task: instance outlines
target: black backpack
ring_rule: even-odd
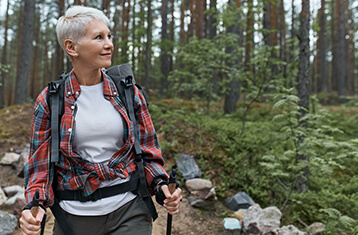
[[[70,75],[66,73],[62,73],[59,80],[55,81],[49,82],[48,87],[48,94],[46,98],[51,114],[51,164],[54,164],[59,161],[60,145],[60,136],[59,132],[61,119],[64,112],[64,100],[65,80]],[[134,109],[134,86],[136,86],[146,99],[146,95],[140,86],[136,84],[136,83],[129,63],[111,67],[104,71],[115,82],[119,97],[124,104],[127,110],[129,118],[134,122],[137,131],[137,118]],[[142,197],[150,212],[154,221],[158,216],[154,204],[148,191],[142,159],[142,151],[139,144],[138,134],[135,130],[135,135],[134,149],[136,157],[135,160],[137,167],[135,173],[137,177],[131,177],[131,181],[135,179],[136,192]],[[55,192],[55,202],[51,209],[62,230],[66,234],[74,234],[71,225],[66,218],[56,199],[57,196]],[[78,198],[79,200],[83,199],[83,195],[72,195],[75,193],[66,191],[68,192],[57,192],[60,193],[65,193],[64,197]],[[98,193],[101,195],[108,193],[113,193],[113,189],[111,187],[109,190]],[[134,188],[128,184],[129,191]],[[85,201],[93,200],[93,196],[91,198]],[[121,190],[127,186],[123,186]],[[54,184],[56,180],[52,183]],[[95,194],[97,190],[93,193]]]

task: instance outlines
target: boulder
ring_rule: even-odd
[[[263,210],[263,215],[261,216],[259,224],[265,226],[276,228],[280,227],[280,220],[282,216],[282,214],[280,210],[276,207],[275,206],[271,206],[264,209]]]
[[[323,233],[325,229],[325,225],[323,223],[317,222],[315,223],[314,223],[309,226],[308,226],[307,230],[308,234],[313,235]]]
[[[16,165],[17,175],[19,177],[24,177],[24,170],[26,163],[27,165],[29,155],[30,147],[30,146],[28,143],[27,146],[23,149],[21,153],[18,161]]]
[[[243,218],[243,229],[246,234],[280,234],[280,228],[279,230],[280,221],[282,214],[278,208],[273,206],[274,207],[268,207],[262,210],[258,204],[255,204],[249,208],[245,214]]]
[[[17,218],[13,215],[6,212],[0,211],[0,234],[11,234],[14,232],[18,222]]]
[[[11,197],[20,192],[24,193],[23,192],[25,191],[24,187],[17,185],[14,185],[6,187],[3,189],[7,196],[10,197]]]
[[[240,192],[229,198],[225,201],[228,208],[232,210],[232,211],[236,211],[240,209],[247,209],[255,203],[251,198],[251,197],[244,192]]]
[[[196,178],[194,179],[186,180],[185,185],[190,192],[197,191],[205,190],[210,191],[211,187],[212,189],[212,185],[211,181],[203,179]]]
[[[241,233],[241,224],[239,220],[235,218],[230,218],[229,216],[228,218],[224,218],[223,222],[224,228],[224,235],[240,235]]]
[[[13,152],[7,152],[2,159],[0,163],[0,164],[5,165],[12,165],[18,161],[20,156],[21,155]]]
[[[189,180],[195,178],[200,178],[202,174],[201,171],[195,161],[193,156],[189,155],[181,155],[177,160],[176,162],[179,170],[180,170],[185,180]]]
[[[281,234],[284,235],[307,235],[307,233],[305,232],[303,232],[299,230],[294,226],[292,225],[287,225],[289,226],[285,226],[281,228]]]
[[[216,198],[215,188],[212,188],[212,183],[208,180],[200,179],[194,178],[196,179],[191,179],[186,181],[185,184],[190,193],[189,202],[191,206],[207,210],[212,210],[215,208],[215,204],[213,202]]]
[[[17,198],[21,198],[25,199],[25,197],[24,192],[19,192],[10,198],[8,198],[8,199],[5,203],[6,206],[12,206],[14,205]]]
[[[0,206],[4,205],[8,198],[7,197],[5,193],[1,187],[0,188]]]
[[[243,230],[247,235],[247,233],[252,234],[260,234],[259,224],[259,220],[263,214],[264,214],[262,209],[259,204],[253,204],[248,210],[243,219]]]
[[[16,198],[14,205],[14,214],[18,220],[21,216],[21,212],[22,214],[23,209],[26,205],[26,201],[25,198]]]
[[[239,209],[239,210],[235,212],[230,214],[230,216],[238,219],[241,221],[243,220],[244,216],[247,212],[247,210],[245,209]]]

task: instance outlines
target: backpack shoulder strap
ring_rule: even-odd
[[[124,103],[127,109],[128,114],[130,119],[134,122],[134,143],[135,159],[139,176],[139,183],[137,192],[141,196],[148,208],[150,212],[154,221],[158,216],[158,215],[155,207],[147,188],[147,183],[145,175],[143,163],[142,158],[143,153],[140,147],[139,139],[138,134],[138,127],[137,120],[134,109],[134,88],[135,80],[131,68],[129,64],[122,64],[124,65],[115,66],[108,69],[107,73],[112,79],[116,85],[120,98]],[[144,91],[138,85],[140,91]]]
[[[60,76],[61,80],[52,81],[48,83],[47,103],[50,110],[51,116],[51,163],[58,162],[59,160],[60,134],[59,130],[60,128],[60,124],[61,118],[64,112],[64,92],[65,80],[68,74],[63,72]]]

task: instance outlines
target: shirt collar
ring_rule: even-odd
[[[72,70],[69,74],[66,79],[65,92],[67,98],[73,95],[75,99],[77,99],[81,92],[80,84],[79,84],[74,72],[74,70]],[[102,76],[103,80],[103,92],[104,96],[117,96],[118,94],[117,90],[114,83],[110,77],[101,69]]]

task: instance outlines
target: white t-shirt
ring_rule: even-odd
[[[113,154],[119,150],[124,144],[124,135],[122,118],[120,114],[109,101],[104,98],[103,93],[103,82],[92,86],[81,86],[81,93],[76,102],[77,107],[75,131],[73,146],[75,152],[88,161],[95,163],[108,163]],[[112,212],[119,208],[136,197],[132,192],[125,193],[105,198],[95,201],[86,202],[72,201],[60,201],[61,208],[70,214],[87,216],[104,215]],[[105,181],[101,183],[100,187],[110,186],[122,183],[128,181],[129,177],[125,179],[118,178],[113,180]]]

